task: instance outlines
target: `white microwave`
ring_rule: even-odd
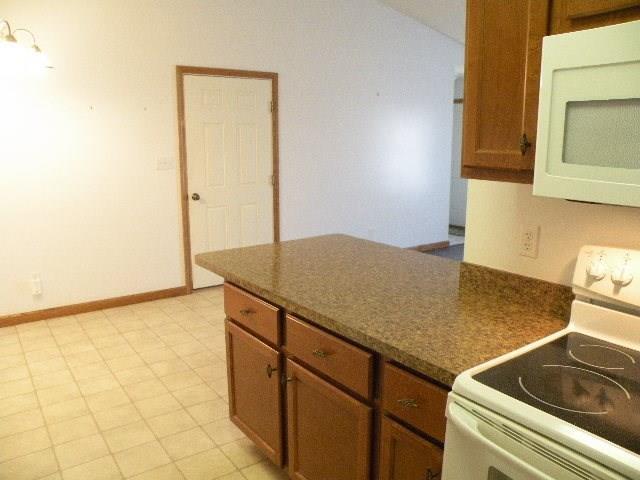
[[[546,37],[543,41],[543,47],[535,169],[533,191],[535,195],[618,205],[640,206],[640,20],[612,26]]]

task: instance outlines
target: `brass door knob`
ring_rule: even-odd
[[[196,201],[200,200],[201,197],[200,196],[198,193],[193,193],[191,197],[192,199],[192,200]]]

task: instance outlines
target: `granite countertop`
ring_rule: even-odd
[[[317,324],[449,386],[458,374],[469,368],[525,345],[564,328],[567,324],[572,296],[570,288],[525,277],[342,235],[329,235],[259,246],[205,253],[195,256],[197,264],[223,277],[228,281]]]

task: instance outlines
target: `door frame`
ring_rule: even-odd
[[[189,66],[177,65],[176,70],[178,121],[180,197],[181,204],[185,285],[188,293],[193,292],[193,276],[191,260],[191,248],[188,185],[188,170],[186,139],[184,79],[185,75],[191,75],[254,79],[266,79],[271,81],[272,100],[273,104],[272,111],[273,204],[274,241],[279,243],[280,237],[279,179],[279,141],[278,118],[279,109],[278,94],[278,73],[268,72]]]

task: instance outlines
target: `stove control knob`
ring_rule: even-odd
[[[628,264],[625,264],[617,268],[612,272],[611,277],[612,282],[617,286],[623,287],[629,285],[633,279],[633,275],[630,268]]]
[[[606,275],[607,271],[607,266],[605,262],[600,258],[594,260],[590,262],[587,268],[587,273],[590,278],[594,281],[599,281],[603,279]]]

